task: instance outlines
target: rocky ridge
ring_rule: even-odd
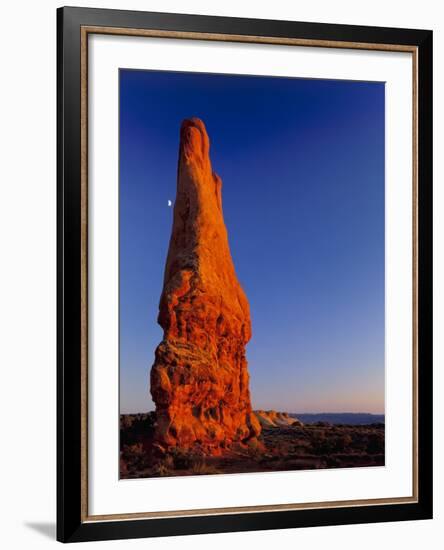
[[[260,423],[263,428],[275,428],[280,427],[299,426],[303,425],[301,421],[296,418],[289,416],[289,414],[285,412],[278,412],[274,410],[270,410],[266,411],[262,410],[256,410],[255,413],[256,417]]]

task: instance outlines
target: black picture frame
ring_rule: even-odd
[[[245,19],[222,17],[65,7],[57,9],[57,217],[57,276],[58,280],[57,297],[57,401],[58,405],[57,422],[57,540],[68,542],[286,528],[424,519],[432,518],[432,31],[269,20]],[[85,481],[81,466],[82,420],[81,354],[82,350],[81,315],[81,178],[81,30],[83,26],[157,30],[190,33],[205,33],[345,42],[413,46],[417,52],[417,137],[418,229],[417,326],[418,364],[417,387],[417,423],[418,489],[416,502],[291,510],[287,510],[126,520],[87,521],[82,512],[82,485]]]

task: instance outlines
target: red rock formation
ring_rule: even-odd
[[[262,410],[256,410],[254,412],[259,422],[263,428],[278,428],[294,426],[303,426],[303,423],[299,419],[292,417],[286,412],[278,412],[274,410],[270,410],[266,411]]]
[[[209,154],[209,139],[203,122],[196,118],[183,121],[181,129],[177,187],[172,232],[165,270],[163,290],[160,301],[158,321],[164,331],[164,339],[156,349],[155,362],[151,370],[151,393],[156,406],[157,422],[155,438],[163,449],[174,447],[188,449],[196,447],[212,454],[218,454],[234,441],[245,442],[259,435],[261,427],[251,407],[245,347],[251,336],[251,325],[248,301],[237,279],[229,247],[222,209],[221,180],[212,170]]]

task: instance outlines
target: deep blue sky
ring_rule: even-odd
[[[223,179],[223,207],[235,269],[250,302],[253,336],[247,347],[253,408],[272,408],[292,412],[353,411],[384,412],[384,83],[120,70],[120,386],[121,412],[142,412],[154,408],[149,393],[149,372],[162,332],[156,321],[173,212],[167,200],[174,202],[180,125],[184,118],[198,116],[205,122],[210,137],[213,168]]]

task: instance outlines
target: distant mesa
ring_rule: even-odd
[[[385,414],[359,413],[350,413],[344,412],[342,413],[290,413],[291,417],[297,418],[305,424],[313,424],[319,422],[326,422],[334,425],[338,425],[342,424],[347,425],[368,425],[372,424],[385,423]]]
[[[261,433],[261,423],[252,410],[245,347],[251,336],[251,324],[248,300],[237,278],[230,251],[222,208],[222,180],[213,172],[209,154],[210,142],[204,123],[198,118],[183,120],[181,127],[177,184],[172,230],[165,269],[163,288],[160,300],[158,322],[164,331],[163,340],[156,349],[155,360],[151,370],[151,393],[156,409],[155,443],[159,449],[167,450],[176,447],[187,449],[199,448],[209,455],[219,455],[233,443],[249,443]]]

